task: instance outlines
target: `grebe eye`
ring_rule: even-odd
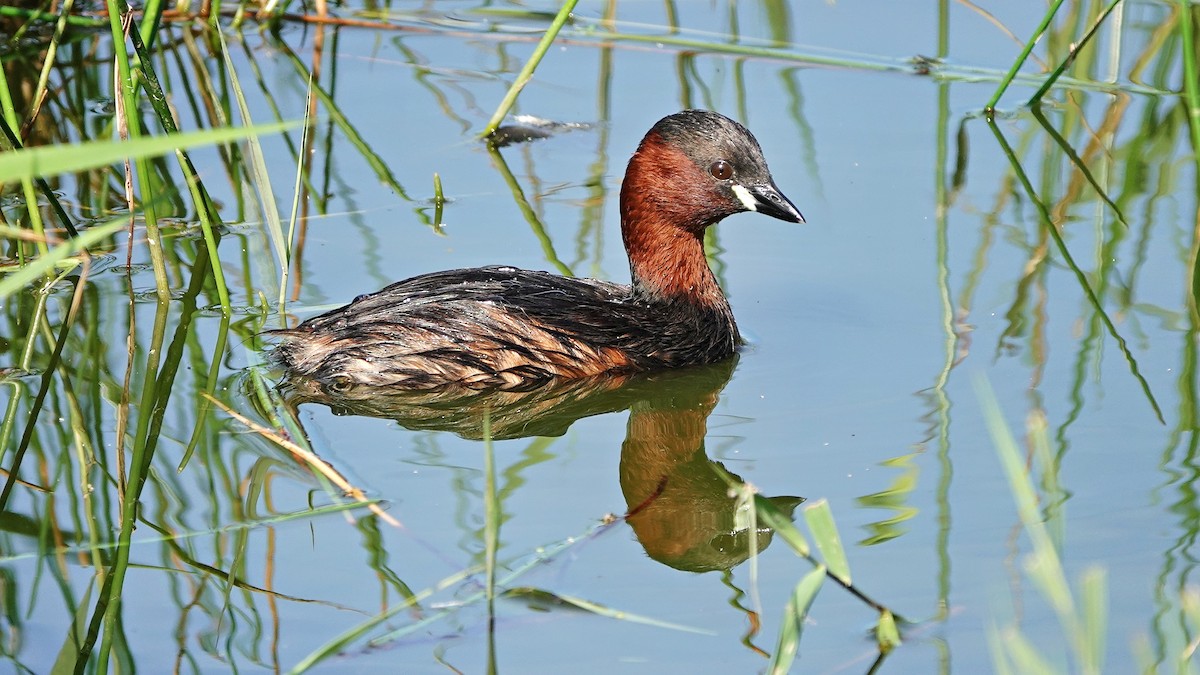
[[[724,159],[719,159],[712,164],[709,168],[710,175],[719,180],[728,180],[732,178],[734,173],[732,165]]]

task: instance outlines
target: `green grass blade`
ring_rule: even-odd
[[[827,501],[822,499],[805,507],[804,515],[817,547],[821,553],[826,565],[833,576],[848,586],[852,584],[848,561]]]
[[[759,518],[778,535],[782,538],[785,543],[796,553],[801,556],[807,558],[811,558],[811,549],[803,534],[797,529],[790,519],[765,497],[755,494],[754,505]]]
[[[511,565],[508,574],[497,580],[497,587],[507,587],[517,579],[537,569],[544,569],[548,563],[566,552],[608,530],[620,520],[614,521],[597,523],[581,534],[568,537],[558,542],[549,545],[538,547],[535,554],[528,557],[524,562]],[[421,620],[370,639],[367,643],[367,647],[380,647],[405,636],[419,632],[441,618],[452,614],[454,610],[446,610],[433,614],[429,614]],[[486,600],[486,592],[480,591],[457,599],[456,606],[467,607]],[[476,566],[469,571],[471,576],[483,572],[483,566]],[[378,621],[372,619],[374,626]],[[417,599],[422,599],[428,596],[421,596]]]
[[[1004,469],[1022,525],[1030,537],[1034,556],[1042,559],[1031,560],[1029,564],[1031,574],[1037,576],[1057,572],[1059,577],[1050,585],[1060,588],[1066,588],[1065,577],[1061,576],[1061,567],[1058,562],[1058,555],[1049,536],[1039,510],[1037,496],[1027,474],[1020,449],[1005,421],[989,384],[982,378],[976,381],[976,391],[981,403],[991,439]]]
[[[1033,106],[1039,104],[1042,98],[1075,60],[1081,49],[1090,41],[1104,21],[1122,0],[1112,0],[1105,10],[1095,19],[1091,27],[1079,40],[1072,43],[1068,54],[1029,100],[1028,105]]]
[[[138,58],[139,81],[135,83],[132,77],[124,77],[120,80],[125,97],[125,111],[137,110],[137,87],[142,88],[164,131],[169,135],[178,133],[178,128],[156,72],[153,67],[153,57],[142,38],[143,32],[153,33],[152,24],[157,25],[157,12],[162,9],[157,0],[153,0],[142,8],[144,22],[140,30],[127,26],[128,39]],[[221,223],[216,209],[185,149],[176,148],[175,153],[181,167],[203,231],[215,284],[223,313],[228,317],[232,310],[217,247],[219,235],[214,228]],[[158,294],[165,302],[170,295],[165,272],[159,231],[153,201],[143,205],[150,256],[153,263]],[[143,193],[154,193],[154,175],[144,157],[136,157],[138,174],[141,178]],[[130,137],[136,140],[143,136],[140,125],[130,118],[129,129]],[[118,0],[125,21],[133,22],[125,0]]]
[[[560,31],[569,18],[578,0],[566,0],[534,51],[507,92],[480,136],[484,138],[489,136],[499,127],[500,123],[511,108],[520,92],[532,77],[534,71]]]
[[[1049,121],[1039,106],[1034,106],[1030,111],[1034,118],[1047,133],[1093,189],[1105,204],[1111,208],[1119,222],[1127,228],[1129,226],[1120,208],[1107,194],[1105,190],[1096,179],[1091,170],[1070,144]]]
[[[1001,97],[1015,77],[1018,71],[1023,64],[1042,35],[1046,30],[1064,0],[1055,0],[1054,5],[1048,9],[1041,22],[1025,45],[1021,52],[1013,63],[990,100],[986,104],[984,110],[989,117],[994,113],[995,107]]]
[[[0,17],[9,17],[19,19],[23,19],[25,23],[40,22],[52,22],[58,19],[60,15],[54,13],[8,6],[0,6]],[[100,28],[109,24],[105,19],[71,15],[66,17],[66,23],[72,26],[86,28]]]
[[[47,175],[80,171],[109,165],[131,157],[151,157],[164,155],[179,149],[229,142],[257,135],[274,133],[296,126],[295,122],[265,124],[249,127],[215,129],[122,141],[104,141],[79,144],[26,148],[0,155],[0,183]]]
[[[809,609],[826,576],[827,570],[823,565],[819,565],[801,579],[795,587],[786,607],[776,649],[767,670],[772,675],[782,675],[788,672],[798,652],[799,642]]]
[[[1192,3],[1187,0],[1179,0],[1179,18],[1182,40],[1184,80],[1184,99],[1186,103],[1194,152],[1197,156],[1197,162],[1200,163],[1200,78],[1200,71],[1197,67],[1196,60],[1197,47],[1194,33]]]
[[[284,230],[261,145],[254,135],[247,139],[247,157],[251,183],[259,196],[260,208],[268,238],[276,254],[280,269],[280,305],[285,292],[290,266],[290,252],[283,234]],[[218,31],[222,52],[231,86],[242,122],[247,126],[253,126],[252,117],[223,33]]]
[[[500,173],[505,183],[512,193],[513,198],[516,205],[531,228],[532,232],[541,244],[544,256],[562,275],[569,277],[576,276],[570,267],[559,258],[547,229],[537,211],[530,203],[519,181],[510,168],[499,149],[492,144],[488,144],[487,149],[493,160],[493,165]]]

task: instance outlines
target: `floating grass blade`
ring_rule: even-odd
[[[817,547],[821,554],[830,573],[845,585],[852,584],[848,561],[827,501],[822,499],[805,507],[804,516]]]
[[[348,495],[368,507],[381,519],[396,527],[400,527],[400,522],[386,513],[376,504],[365,496],[363,491],[353,486],[341,475],[313,452],[238,413],[223,402],[205,392],[201,394],[211,403],[264,438],[293,454]]]
[[[826,576],[827,569],[822,565],[818,565],[801,579],[795,587],[785,609],[776,649],[767,671],[773,675],[783,675],[789,672],[798,652],[799,642],[810,607]]]
[[[487,138],[494,133],[515,102],[518,95],[532,77],[533,73],[563,26],[567,22],[578,0],[565,0],[565,1],[541,40],[509,89],[481,134],[481,138]]]
[[[615,519],[598,523],[580,535],[568,537],[558,542],[537,548],[536,553],[522,563],[512,566],[508,574],[497,580],[497,587],[507,587],[517,579],[535,570],[543,568],[552,560],[584,542],[589,541],[600,534],[611,530],[614,524],[622,521]],[[402,637],[412,634],[453,613],[451,608],[436,614],[432,614],[419,621],[371,639],[367,644],[370,647],[379,647]],[[456,607],[466,607],[486,600],[486,593],[481,591],[457,599]],[[475,566],[470,572],[470,577],[483,571],[483,566]],[[371,626],[377,625],[378,621],[372,620]]]
[[[615,609],[577,597],[556,593],[539,588],[525,587],[516,587],[503,592],[503,597],[515,599],[529,598],[536,599],[542,602],[550,602],[570,605],[585,611],[608,618],[673,630],[705,635],[716,635],[714,631],[660,620]]]
[[[451,587],[480,572],[481,567],[472,567],[457,572],[442,579],[435,585],[417,593],[411,598],[407,598],[368,620],[347,630],[331,639],[300,661],[288,672],[293,675],[304,672],[326,659],[336,654],[349,645],[362,638],[373,628],[440,591]]]

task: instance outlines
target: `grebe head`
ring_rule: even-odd
[[[803,216],[775,185],[758,142],[743,125],[718,113],[701,110],[687,110],[664,117],[649,130],[631,159],[621,188],[620,207],[623,239],[630,258],[635,287],[657,293],[696,295],[697,283],[711,279],[700,242],[704,229],[737,212],[754,211],[789,222],[804,223]]]
[[[621,198],[623,225],[628,216],[646,216],[643,211],[648,207],[678,225],[700,230],[738,212],[755,211],[789,222],[805,222],[800,212],[775,186],[758,141],[743,125],[718,113],[702,110],[687,110],[664,117],[647,133],[631,160],[622,187]]]

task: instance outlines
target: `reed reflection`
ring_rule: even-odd
[[[359,387],[332,389],[304,379],[287,379],[282,386],[290,404],[319,403],[338,413],[392,419],[408,429],[446,431],[468,439],[481,439],[484,413],[490,414],[492,438],[499,440],[536,436],[562,436],[578,419],[628,409],[630,414],[620,459],[619,478],[627,506],[626,519],[647,554],[658,562],[680,570],[699,572],[731,569],[748,558],[752,550],[763,550],[772,543],[773,531],[763,526],[751,531],[748,514],[738,512],[728,484],[718,471],[725,466],[707,456],[705,445],[708,420],[734,370],[737,358],[714,365],[652,373],[575,380],[522,392],[465,390],[409,391]],[[789,516],[804,498],[783,495],[770,500]],[[740,482],[740,477],[725,469],[727,475]]]

